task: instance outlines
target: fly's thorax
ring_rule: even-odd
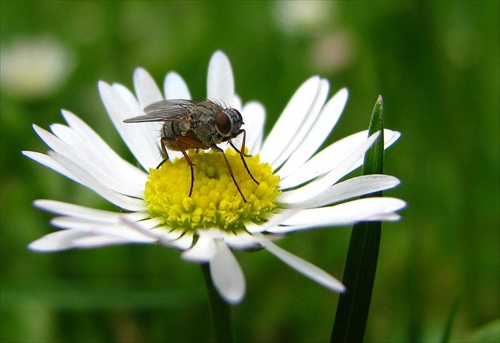
[[[224,137],[219,134],[218,133],[215,127],[213,118],[203,118],[207,121],[202,120],[198,121],[197,125],[193,127],[194,134],[203,144],[207,146],[211,146],[215,144],[218,144],[222,142]]]
[[[219,112],[223,110],[223,107],[216,103],[212,101],[203,101],[192,107],[189,112],[194,121],[202,123],[209,123],[214,121],[215,115]]]
[[[225,109],[216,102],[206,100],[191,109],[190,113],[194,123],[192,129],[194,136],[206,146],[210,146],[218,144],[222,142],[224,138],[216,129],[216,115]]]

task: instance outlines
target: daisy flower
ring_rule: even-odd
[[[344,287],[337,279],[310,263],[284,250],[273,242],[285,234],[317,228],[349,225],[361,221],[398,220],[397,211],[406,206],[402,200],[388,197],[357,198],[363,195],[392,188],[399,184],[398,178],[386,175],[361,176],[339,181],[362,164],[364,154],[378,137],[378,133],[368,137],[367,131],[357,133],[336,142],[316,153],[338,120],[347,100],[347,89],[342,89],[327,101],[329,86],[327,81],[316,76],[309,79],[296,91],[268,136],[264,138],[265,109],[257,102],[243,103],[235,93],[233,75],[229,60],[224,53],[217,51],[212,57],[208,67],[207,96],[241,112],[246,133],[244,158],[230,146],[219,145],[225,152],[226,162],[222,153],[210,150],[196,151],[192,148],[186,152],[194,165],[194,185],[190,196],[191,173],[187,160],[178,151],[168,151],[170,159],[157,168],[163,158],[160,147],[161,122],[125,123],[124,120],[143,115],[145,106],[167,99],[192,99],[187,85],[178,74],[171,72],[165,78],[163,95],[148,72],[140,68],[134,72],[135,94],[122,85],[99,82],[99,92],[111,120],[138,163],[139,168],[124,160],[105,143],[101,137],[73,113],[61,110],[67,125],[51,124],[51,133],[35,125],[34,130],[50,149],[46,154],[28,151],[23,154],[88,188],[120,209],[116,213],[52,200],[35,200],[34,206],[57,215],[50,223],[61,230],[48,234],[28,245],[31,250],[48,252],[76,248],[92,248],[132,243],[157,244],[180,250],[183,260],[208,265],[214,286],[224,300],[232,304],[240,303],[246,292],[244,273],[231,251],[263,248],[299,272],[331,290],[343,293]],[[386,148],[401,136],[398,132],[384,130]],[[234,177],[233,183],[228,164]]]

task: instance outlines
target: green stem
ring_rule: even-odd
[[[348,251],[343,279],[347,292],[340,297],[331,338],[331,342],[362,342],[364,336],[368,315],[377,264],[381,232],[381,222],[363,222],[354,225]],[[370,135],[382,129],[382,131],[378,139],[365,155],[362,174],[381,174],[383,170],[384,139],[383,134],[383,109],[382,98],[379,96],[373,110],[369,130]],[[381,196],[382,192],[378,192],[367,196]]]
[[[207,289],[212,323],[212,327],[215,343],[233,343],[233,338],[232,329],[231,310],[230,305],[223,300],[214,286],[210,272],[209,264],[203,264],[201,265]]]

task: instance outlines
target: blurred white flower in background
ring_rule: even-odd
[[[308,56],[305,60],[308,62],[308,66],[315,71],[328,72],[337,72],[347,68],[351,65],[355,58],[356,52],[356,45],[355,36],[348,27],[341,27],[338,18],[337,3],[330,1],[278,1],[275,6],[273,13],[278,29],[285,33],[301,37],[308,37],[304,48]]]
[[[52,94],[62,87],[68,78],[75,64],[73,54],[70,49],[54,38],[43,36],[44,37],[24,38],[19,38],[7,44],[2,44],[0,58],[1,85],[2,91],[11,96],[19,99],[30,100],[34,100],[46,97]]]
[[[334,2],[328,1],[278,1],[274,12],[278,26],[286,31],[301,33],[307,33],[316,31],[325,27],[334,20],[336,7]]]
[[[354,60],[356,53],[356,42],[352,33],[348,30],[335,30],[334,32],[321,36],[312,43],[309,60],[311,68],[324,72],[333,72],[340,71],[349,67]]]

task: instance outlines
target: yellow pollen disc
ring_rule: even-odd
[[[191,175],[189,165],[184,157],[176,159],[172,162],[167,161],[158,169],[150,169],[149,176],[144,192],[150,215],[154,218],[160,219],[163,223],[175,229],[193,230],[207,228],[218,228],[231,231],[245,230],[245,223],[252,222],[259,223],[263,222],[269,213],[276,212],[277,208],[276,198],[281,193],[278,186],[279,176],[273,174],[272,168],[266,163],[261,163],[258,155],[245,157],[245,161],[250,171],[259,184],[255,183],[244,166],[239,153],[229,148],[225,153],[236,181],[247,202],[245,202],[236,187],[231,177],[230,172],[222,153],[213,151],[189,152],[189,157],[194,165],[194,183],[191,198],[189,194],[191,183]]]

